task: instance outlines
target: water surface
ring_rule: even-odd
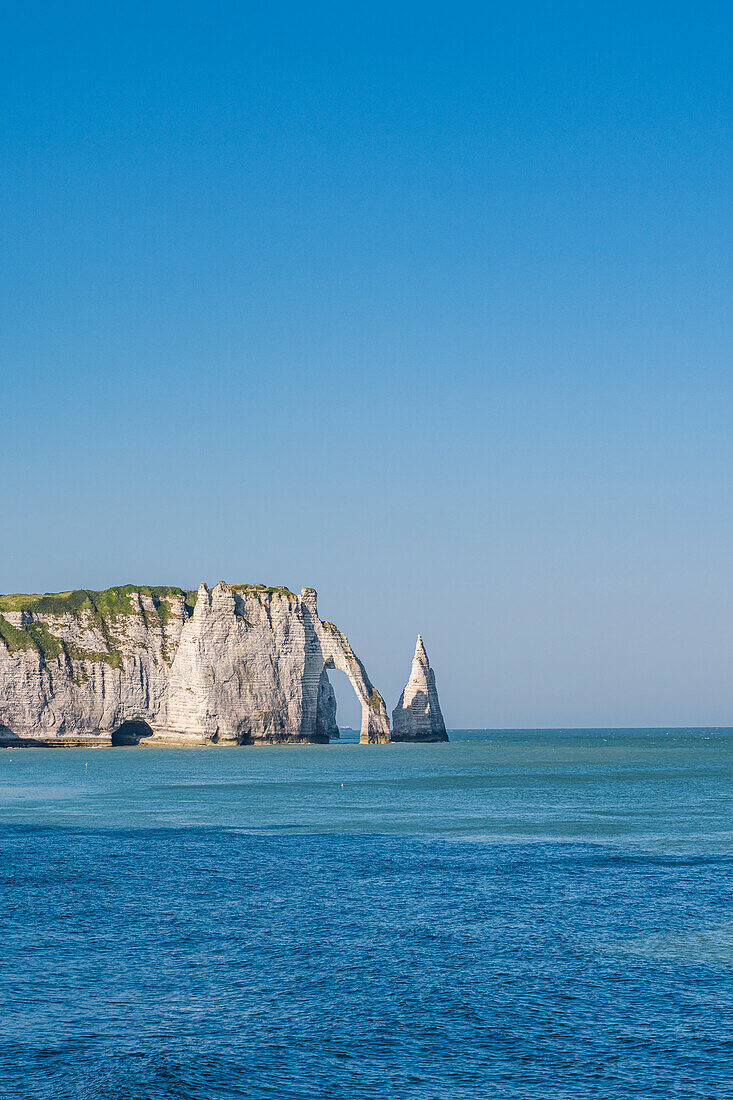
[[[0,753],[0,818],[4,840],[0,879],[0,1007],[0,1096],[65,1100],[219,1100],[223,1098],[534,1098],[733,1097],[733,730],[631,731],[457,731],[448,745],[174,749],[6,750]]]

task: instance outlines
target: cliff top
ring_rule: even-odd
[[[66,656],[102,660],[119,667],[122,661],[122,655],[110,630],[113,620],[142,613],[140,603],[132,598],[137,596],[148,597],[159,626],[164,628],[172,613],[171,600],[183,600],[186,616],[192,616],[200,590],[189,590],[174,586],[155,586],[130,584],[102,590],[75,590],[55,593],[33,594],[0,594],[0,644],[12,653],[34,648],[46,659],[56,658],[63,652]],[[84,617],[97,625],[106,643],[106,652],[92,652],[72,645],[50,631],[44,620],[44,616],[55,617],[72,616],[76,618]],[[294,593],[284,586],[270,587],[260,584],[235,584],[224,586],[245,596],[268,597],[275,595],[297,600]],[[28,620],[9,621],[4,616],[11,613],[21,616],[29,616]]]
[[[148,595],[156,605],[172,597],[182,598],[191,611],[195,605],[199,590],[189,590],[174,586],[157,586],[128,584],[101,590],[75,590],[55,593],[31,594],[0,594],[0,612],[25,612],[46,615],[78,615],[87,611],[106,619],[133,613],[137,610],[130,598],[133,594]],[[232,589],[245,594],[278,594],[296,598],[295,594],[285,586],[270,586],[249,583],[227,585]]]
[[[55,593],[33,594],[14,594],[0,595],[0,611],[21,611],[50,615],[79,614],[87,610],[106,618],[124,614],[133,614],[135,610],[129,597],[135,593],[150,596],[155,603],[168,597],[181,597],[193,607],[197,594],[177,587],[167,586],[125,585],[102,590],[77,590]]]

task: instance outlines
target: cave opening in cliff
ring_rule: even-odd
[[[144,720],[131,720],[123,723],[112,733],[111,743],[113,747],[123,747],[138,746],[142,739],[153,736],[153,730]]]

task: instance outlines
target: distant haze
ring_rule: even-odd
[[[320,613],[345,630],[391,710],[408,675],[418,630],[424,635],[448,727],[733,724],[733,372],[731,368],[731,13],[725,5],[441,5],[174,5],[154,3],[124,11],[88,4],[12,11],[2,39],[2,262],[0,269],[2,496],[1,591],[54,590],[134,582],[190,586],[222,579],[317,587]],[[358,723],[358,711],[334,675],[342,722]]]

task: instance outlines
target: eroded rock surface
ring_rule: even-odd
[[[361,742],[376,743],[389,741],[389,725],[385,704],[342,632],[318,616],[316,591],[304,588],[299,596],[286,589],[219,583],[211,590],[203,583],[195,594],[176,589],[120,588],[101,593],[79,592],[43,597],[0,597],[0,744],[103,744],[323,742],[338,734],[335,697],[326,672],[331,667],[345,671],[362,705]]]
[[[393,724],[392,741],[442,742],[448,740],[437,692],[434,672],[430,666],[421,635],[418,636],[410,677],[393,712]]]

